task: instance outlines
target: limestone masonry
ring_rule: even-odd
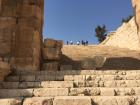
[[[28,69],[32,70],[36,70],[40,69],[40,63],[42,39],[43,16],[43,12],[44,0],[0,0],[0,50],[0,55],[1,57],[9,59],[12,63],[15,68],[20,70],[24,69],[28,70]]]
[[[124,48],[128,48],[134,50],[140,50],[140,0],[132,0],[132,5],[134,9],[135,15],[134,13],[134,18],[132,19],[127,23],[123,23],[122,26],[121,26],[114,32],[109,34],[107,38],[102,44],[110,46],[114,46]]]
[[[128,48],[134,50],[140,50],[139,44],[139,40],[137,32],[137,29],[134,18],[133,18],[127,23],[123,23],[122,26],[119,27],[116,31],[109,34],[105,40],[105,42],[104,40],[101,44],[103,45],[112,46],[123,48]]]
[[[43,22],[44,0],[0,0],[0,105],[140,105],[140,58],[139,45],[140,45],[138,36],[140,32],[139,28],[140,24],[139,20],[140,18],[140,0],[132,0],[133,5],[135,13],[135,17],[127,23],[125,23],[115,32],[110,34],[108,38],[100,45],[89,45],[85,46],[81,45],[63,45],[63,41],[59,40],[49,39],[48,38],[43,40],[42,32]]]

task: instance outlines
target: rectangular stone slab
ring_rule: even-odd
[[[73,82],[71,81],[43,81],[45,82],[41,82],[41,87],[52,88],[69,88],[73,87]]]
[[[66,96],[64,97],[56,97],[54,100],[54,101],[53,105],[92,105],[90,97],[85,97],[81,96],[75,97],[68,96],[70,97]]]
[[[3,105],[22,105],[22,99],[18,98],[13,98],[15,99],[12,98],[10,99],[0,99],[0,104]]]
[[[61,56],[61,52],[60,48],[55,48],[49,47],[47,48],[43,48],[43,59],[46,60],[60,60]]]
[[[34,97],[32,98],[26,98],[23,103],[23,105],[53,105],[53,98],[45,97]]]
[[[59,64],[60,66],[59,62],[51,62],[47,63],[43,63],[42,71],[43,70],[54,71],[58,71],[59,69]]]
[[[68,88],[45,88],[41,89],[34,89],[33,95],[37,97],[48,97],[61,96],[68,96],[68,90],[69,92]]]
[[[32,96],[33,90],[34,89],[0,89],[0,98],[7,98],[20,97],[32,97],[33,95]]]
[[[59,40],[49,39],[48,38],[44,40],[44,45],[45,49],[47,47],[59,48],[62,48],[63,44],[63,41]]]

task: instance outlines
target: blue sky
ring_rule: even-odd
[[[114,30],[121,25],[121,21],[123,17],[124,18],[132,14],[133,14],[133,12],[131,4],[131,0],[44,0],[45,2],[44,27],[43,35],[45,37],[64,40],[65,42],[68,40],[72,40],[76,42],[78,40],[88,40],[90,43],[95,44],[97,43],[97,39],[96,39],[94,30],[97,25],[101,25],[105,24],[107,28],[108,31],[112,31]]]

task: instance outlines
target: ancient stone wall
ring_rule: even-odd
[[[8,58],[11,63],[13,64],[16,69],[30,69],[35,70],[39,69],[40,65],[41,50],[42,36],[43,18],[44,0],[0,0],[0,50],[0,56]]]
[[[62,51],[61,50],[63,45],[63,41],[59,40],[49,39],[45,39],[44,42],[42,50],[43,59],[42,70],[56,71],[60,70],[60,63],[62,55]]]
[[[100,44],[102,44],[110,46],[114,46],[124,48],[128,48],[134,50],[140,50],[140,0],[132,0],[132,5],[134,9],[134,18],[132,19],[127,23],[121,24],[123,25],[119,27],[114,33],[110,33],[107,38],[103,43]]]
[[[106,40],[103,42],[101,44],[109,46],[113,46],[123,48],[128,48],[134,50],[138,50],[140,49],[139,46],[139,42],[137,32],[137,28],[133,17],[128,23],[124,23],[114,32],[109,34]]]

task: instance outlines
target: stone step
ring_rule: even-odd
[[[11,98],[9,99],[0,99],[0,105],[22,105],[22,103],[23,99],[21,98]]]
[[[116,96],[115,97],[113,96],[109,97],[107,96],[102,96],[98,97],[98,96],[93,97],[77,96],[68,96],[70,97],[66,96],[62,96],[60,97],[56,97],[54,100],[53,105],[140,105],[139,102],[140,102],[140,98],[138,97],[126,97],[122,96],[124,97],[118,96],[120,97]],[[40,103],[39,105],[41,105]]]
[[[74,82],[72,81],[43,81],[41,82],[0,82],[0,89],[20,89],[35,88],[70,88],[74,87]]]
[[[0,98],[8,98],[21,97],[33,97],[33,93],[34,89],[0,89]]]
[[[31,89],[0,89],[0,98],[6,98],[23,97],[48,97],[65,96],[140,96],[140,88],[136,87],[130,88],[109,88],[101,87],[103,88],[96,87],[98,88],[92,88],[86,87],[84,88],[39,88],[33,89],[35,88]]]
[[[22,105],[53,105],[54,98],[50,97],[34,97],[30,98],[25,98]]]
[[[5,81],[10,82],[34,82],[47,81],[63,81],[64,80],[64,76],[62,75],[58,76],[60,75],[55,76],[54,74],[54,76],[50,75],[30,75],[24,76],[26,75],[22,76],[8,76],[5,80]]]
[[[81,96],[75,97],[70,97],[66,96],[68,97],[56,97],[54,100],[53,105],[92,105],[92,101],[90,97],[85,97]]]
[[[68,96],[69,92],[69,89],[67,88],[39,88],[35,89],[34,88],[30,89],[0,89],[0,98],[6,98],[21,97],[34,97],[32,96],[39,97],[48,97],[63,96]]]
[[[34,82],[0,82],[0,89],[20,89],[35,88],[66,88],[81,87],[140,87],[140,80],[95,80],[93,81],[50,81]]]
[[[131,88],[125,87],[127,88],[116,88],[118,87],[114,88],[99,87],[96,88],[86,87],[82,88],[70,88],[69,95],[70,96],[80,96],[78,95],[83,96],[139,96],[140,94],[140,88],[136,87]]]
[[[64,78],[65,81],[85,81],[100,80],[106,80],[104,81],[111,80],[140,80],[140,74],[129,74],[127,75],[65,75]]]
[[[0,104],[3,105],[139,105],[140,101],[140,96],[109,96],[111,97],[105,96],[93,96],[95,97],[87,96],[60,96],[56,97],[36,97],[21,99],[23,98],[16,98],[4,99],[0,99]]]
[[[94,81],[73,81],[74,83],[74,87],[78,87],[76,88],[81,87],[111,87],[109,88],[118,87],[140,87],[140,80],[106,80],[108,81],[104,80],[96,80]]]
[[[96,96],[92,97],[91,96],[92,104],[93,105],[140,105],[140,97],[138,96],[108,96],[110,97],[106,96],[101,96],[97,97],[99,96],[95,97]]]
[[[140,73],[140,70],[69,70],[55,71],[29,71],[25,70],[27,71],[23,70],[25,71],[17,71],[10,75],[114,75],[119,74],[123,75],[135,73]]]
[[[37,81],[35,82],[46,81],[65,81],[63,80],[68,81],[82,81],[97,80],[140,80],[140,74],[139,74],[133,73],[135,74],[121,75],[30,75],[24,76],[26,75],[19,76],[21,75],[17,76],[8,76],[5,80],[5,81],[10,82],[32,82]]]

